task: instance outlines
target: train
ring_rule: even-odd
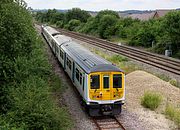
[[[81,102],[88,112],[90,116],[116,115],[120,114],[122,110],[122,106],[125,101],[125,75],[124,71],[120,69],[112,63],[93,53],[84,47],[67,36],[63,35],[55,29],[49,26],[43,25],[41,27],[41,32],[43,36],[49,45],[52,51],[62,66],[62,67],[67,74],[78,91],[81,98]],[[72,98],[71,96],[67,98]]]

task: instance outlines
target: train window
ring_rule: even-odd
[[[62,59],[61,53],[62,55],[62,51],[60,49],[60,56]]]
[[[113,88],[122,88],[122,75],[120,74],[114,74],[113,77]]]
[[[69,64],[69,60],[67,56],[67,60],[66,63],[68,67]]]
[[[82,73],[80,73],[80,84],[82,84]]]
[[[100,87],[100,76],[98,75],[91,75],[91,89],[99,89]]]
[[[70,70],[71,70],[71,62],[67,56],[67,62],[66,63]]]
[[[79,71],[76,67],[76,78],[79,82]]]
[[[84,76],[83,78],[83,92],[84,90]]]
[[[71,61],[69,59],[69,68],[71,71]]]
[[[107,76],[103,76],[103,87],[105,88],[109,88],[109,76],[105,75]]]
[[[57,44],[56,47],[56,52],[59,53],[58,46]]]
[[[60,50],[60,56],[63,60],[64,57],[64,54],[62,50]]]

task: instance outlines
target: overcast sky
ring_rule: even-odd
[[[164,9],[173,9],[180,8],[180,0],[24,0],[29,4],[27,5],[31,7],[34,9],[54,9],[52,8],[59,9],[70,9],[76,7],[78,7],[85,10],[92,11],[97,11],[106,9],[118,11],[129,10],[134,10],[132,9],[139,10],[145,10]]]

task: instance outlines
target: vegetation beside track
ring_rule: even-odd
[[[180,129],[180,108],[177,108],[173,106],[168,104],[166,107],[165,111],[165,115],[167,115],[167,117],[176,123],[179,129]]]
[[[93,52],[98,55],[99,55],[107,60],[111,62],[121,69],[127,74],[134,71],[139,69],[138,66],[137,66],[127,59],[126,57],[119,55],[113,54],[115,55],[106,55],[108,54],[101,52],[103,51],[98,51],[97,49],[93,49],[92,52]]]
[[[154,110],[161,104],[162,100],[162,96],[161,95],[154,92],[145,92],[142,98],[141,99],[141,105],[143,105],[143,106],[152,110]]]
[[[43,43],[37,34],[33,25],[32,18],[29,12],[28,12],[26,3],[22,0],[2,0],[0,3],[0,56],[0,78],[1,76],[0,85],[0,129],[69,129],[72,124],[69,118],[68,112],[65,107],[58,105],[55,101],[52,96],[54,91],[62,91],[61,82],[52,71],[51,67],[48,61],[45,48]]]
[[[101,38],[110,40],[118,42],[122,42],[132,46],[141,46],[147,49],[147,50],[162,54],[164,54],[165,50],[171,48],[173,53],[173,57],[180,58],[180,20],[180,11],[173,11],[169,13],[165,16],[161,18],[157,19],[152,19],[148,21],[144,21],[134,20],[130,18],[120,18],[117,12],[109,10],[100,11],[95,17],[91,17],[86,11],[76,8],[70,10],[66,13],[61,13],[56,10],[49,10],[46,12],[38,12],[36,16],[36,20],[42,23],[56,24],[58,27],[67,29],[69,30],[96,36]]]
[[[157,92],[150,91],[146,91],[142,97],[141,100],[141,105],[145,107],[145,108],[149,108],[150,110],[154,110],[158,108],[161,104],[163,101],[163,97],[162,95],[157,93]],[[165,109],[162,110],[163,112],[166,116],[168,118],[173,121],[174,121],[178,128],[180,128],[180,109],[179,107],[175,107],[174,108],[175,104],[174,105],[167,103],[166,104]]]

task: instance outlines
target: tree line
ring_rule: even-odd
[[[58,11],[54,9],[53,10],[49,10],[45,12],[38,12],[35,16],[36,20],[42,23],[54,24],[59,27],[67,29],[71,31],[76,31],[78,32],[96,36],[104,39],[122,41],[129,45],[134,46],[141,46],[146,48],[151,51],[161,54],[164,54],[165,49],[171,49],[173,53],[173,57],[180,58],[180,11],[172,11],[168,13],[168,14],[161,18],[155,19],[151,19],[147,21],[141,21],[136,19],[132,19],[128,17],[126,18],[119,17],[118,13],[114,11],[110,10],[106,10],[100,11],[94,18],[86,11],[82,10],[78,8],[74,8],[64,13]]]
[[[12,130],[33,129],[67,129],[71,126],[69,120],[66,110],[61,107],[57,107],[57,105],[52,97],[52,92],[62,87],[61,86],[59,79],[52,73],[51,68],[46,55],[43,43],[40,39],[33,25],[33,20],[31,15],[27,8],[27,4],[22,0],[1,0],[0,3],[0,129]]]

